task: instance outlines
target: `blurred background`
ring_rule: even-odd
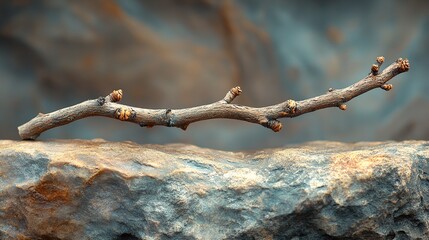
[[[325,93],[330,87],[343,88],[366,76],[376,57],[382,54],[386,59],[386,66],[400,57],[410,58],[411,70],[391,80],[393,91],[374,90],[352,100],[345,112],[335,108],[322,110],[292,119],[283,119],[283,130],[277,133],[255,124],[232,120],[211,120],[191,124],[187,131],[168,127],[141,128],[137,125],[102,117],[88,118],[43,133],[38,140],[54,138],[102,138],[112,141],[130,140],[140,143],[188,143],[200,146],[228,150],[241,150],[283,146],[287,144],[318,140],[343,141],[349,142],[364,141],[419,139],[429,140],[429,84],[428,77],[429,59],[429,1],[315,1],[201,0],[159,1],[117,0],[70,1],[48,0],[42,1],[12,0],[0,2],[0,139],[19,139],[17,128],[40,112],[47,113],[85,100],[107,95],[114,89],[122,88],[124,92],[123,104],[147,108],[182,108],[205,104],[220,100],[232,86],[240,85],[244,92],[233,103],[257,107],[275,104],[288,99],[300,100]]]

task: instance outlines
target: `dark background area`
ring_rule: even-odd
[[[283,146],[287,144],[318,140],[343,141],[375,141],[382,140],[429,139],[429,127],[427,120],[429,113],[429,82],[427,78],[429,43],[429,1],[218,1],[212,0],[162,1],[139,1],[133,0],[111,1],[35,1],[0,1],[0,139],[19,139],[17,127],[41,112],[46,113],[89,99],[107,95],[114,89],[122,88],[124,92],[123,104],[147,108],[184,108],[213,102],[222,98],[231,87],[240,85],[244,92],[234,103],[251,106],[263,106],[275,104],[288,99],[300,100],[322,94],[330,87],[339,88],[345,87],[364,77],[377,56],[385,55],[387,66],[399,57],[409,58],[411,65],[410,72],[402,74],[391,81],[395,88],[391,91],[373,90],[349,102],[347,111],[331,108],[290,119],[283,119],[283,130],[277,133],[255,124],[231,120],[212,120],[191,124],[187,131],[168,127],[141,128],[137,125],[100,117],[84,119],[43,133],[38,139],[61,138],[102,138],[113,141],[129,140],[141,143],[188,143],[206,147],[231,150]]]

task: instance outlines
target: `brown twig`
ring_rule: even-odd
[[[46,114],[40,114],[28,122],[18,127],[19,134],[22,139],[35,139],[43,132],[52,128],[67,124],[82,118],[93,116],[103,116],[136,123],[143,127],[151,127],[157,125],[161,125],[171,127],[178,127],[185,130],[190,123],[210,119],[219,118],[236,119],[258,124],[271,129],[276,132],[280,131],[282,127],[281,122],[277,119],[287,117],[292,118],[310,112],[329,107],[338,107],[342,110],[346,110],[346,102],[374,88],[381,88],[385,90],[390,90],[393,85],[385,83],[395,76],[401,73],[409,70],[410,66],[407,59],[399,59],[393,63],[380,73],[379,72],[381,64],[385,61],[383,57],[378,57],[375,64],[371,67],[371,73],[363,79],[348,87],[341,89],[334,89],[330,88],[327,93],[316,97],[300,101],[289,100],[275,105],[258,108],[236,105],[231,103],[241,92],[240,87],[235,87],[230,90],[222,100],[211,104],[183,109],[147,109],[132,107],[116,103],[122,99],[122,90],[114,91],[106,97],[101,97],[97,99],[85,101],[76,105],[65,108]]]

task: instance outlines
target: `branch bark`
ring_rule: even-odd
[[[173,127],[178,127],[185,130],[191,123],[204,120],[218,118],[236,119],[259,124],[276,132],[281,131],[282,125],[278,118],[290,118],[321,109],[331,107],[338,107],[342,110],[346,110],[346,102],[374,88],[379,88],[389,91],[393,85],[385,83],[400,73],[408,71],[410,67],[408,60],[400,58],[379,74],[380,65],[384,62],[384,57],[377,57],[376,62],[371,68],[371,72],[366,77],[352,85],[342,89],[329,89],[326,94],[300,101],[289,100],[275,105],[258,108],[230,104],[241,92],[240,87],[233,87],[222,100],[211,104],[183,109],[146,109],[133,107],[116,103],[122,99],[122,90],[115,90],[107,96],[92,100],[88,100],[73,106],[68,107],[46,114],[40,113],[28,122],[18,127],[19,134],[22,139],[35,139],[43,132],[52,128],[67,124],[80,119],[93,116],[103,116],[136,123],[143,127],[151,127],[158,125]]]

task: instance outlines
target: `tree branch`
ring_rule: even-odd
[[[235,97],[241,94],[241,87],[233,87],[222,100],[211,104],[183,109],[146,109],[133,107],[116,103],[122,99],[122,90],[114,91],[107,96],[92,100],[88,100],[81,103],[46,114],[40,113],[28,122],[18,127],[19,134],[22,139],[35,139],[44,131],[90,116],[103,116],[136,123],[143,127],[151,127],[158,125],[173,127],[178,127],[185,130],[189,124],[199,121],[218,118],[236,119],[259,124],[276,132],[281,131],[282,125],[278,118],[290,118],[321,109],[331,107],[338,107],[342,110],[346,110],[346,102],[374,88],[381,88],[387,91],[392,89],[392,85],[385,83],[395,76],[410,69],[408,59],[398,59],[379,74],[380,65],[384,62],[384,57],[378,57],[368,76],[348,87],[341,89],[330,89],[323,95],[300,101],[290,100],[271,106],[256,108],[231,104]]]

